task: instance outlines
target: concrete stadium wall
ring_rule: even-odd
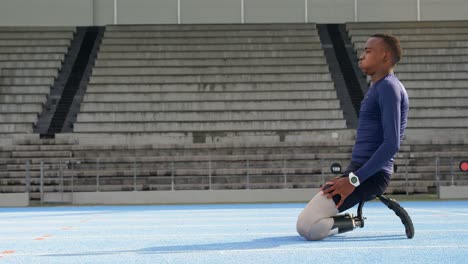
[[[320,189],[256,189],[254,190],[198,190],[176,191],[152,191],[134,192],[130,191],[126,192],[79,192],[62,194],[58,193],[45,193],[44,198],[45,202],[51,203],[56,202],[62,202],[76,204],[103,204],[112,205],[135,204],[195,204],[218,203],[261,203],[284,202],[308,202]]]
[[[77,1],[73,0],[2,0],[0,3],[0,26],[65,26],[88,25],[93,25],[93,0],[81,0]]]
[[[286,1],[280,0],[134,0],[61,0],[1,0],[0,5],[0,26],[78,26],[114,24],[114,13],[118,24],[157,24],[194,23],[242,23],[279,23],[292,22],[339,23],[358,21],[406,21],[429,20],[468,20],[468,1],[462,0],[420,0],[418,9],[418,0],[292,0]],[[117,8],[113,9],[116,2]]]
[[[22,207],[29,206],[29,193],[0,193],[0,207]]]
[[[439,198],[442,199],[468,199],[468,186],[440,186],[439,191]]]

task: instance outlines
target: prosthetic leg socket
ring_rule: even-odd
[[[349,214],[346,214],[342,215],[337,215],[332,217],[334,221],[334,223],[332,227],[332,231],[338,229],[338,234],[351,231],[358,227],[362,227],[364,226],[364,222],[362,217],[356,216],[358,217],[353,217],[353,215]]]

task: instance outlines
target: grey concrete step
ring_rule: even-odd
[[[452,80],[468,80],[468,72],[401,72],[396,74],[396,75],[402,82],[406,80],[445,80],[443,79]]]
[[[105,75],[110,76],[114,75],[118,76],[157,75],[177,75],[210,74],[244,74],[275,73],[329,73],[328,66],[324,65],[323,66],[315,65],[310,66],[296,65],[290,65],[286,66],[249,66],[207,67],[131,67],[107,68],[95,67],[93,70],[93,76]]]
[[[438,98],[446,98],[444,97],[454,98],[463,97],[468,98],[468,89],[464,88],[454,89],[450,88],[446,88],[444,89],[408,89],[408,93],[411,99],[414,98],[429,98],[433,97]],[[468,102],[467,105],[468,107]]]
[[[462,142],[466,137],[466,128],[410,128],[406,130],[406,138],[412,140],[437,140],[450,139],[460,141]],[[453,107],[451,105],[443,107]],[[459,107],[463,107],[465,106],[457,106]]]
[[[125,93],[129,92],[138,93],[163,92],[181,93],[182,92],[251,92],[255,91],[259,92],[268,91],[313,91],[334,90],[334,84],[331,82],[292,82],[290,83],[235,83],[213,84],[133,84],[89,84],[87,88],[87,93]],[[5,91],[2,87],[2,91]]]
[[[42,151],[13,151],[12,154],[12,158],[45,158],[49,157],[60,158],[68,158],[72,157],[72,152],[68,151],[46,151],[48,152]]]
[[[11,148],[12,151],[24,152],[33,151],[45,151],[43,152],[52,151],[73,151],[75,146],[79,146],[77,145],[49,145],[46,144],[42,145],[16,145]],[[17,164],[16,159],[14,160],[10,160],[9,159],[8,164]],[[65,162],[61,159],[59,159],[58,162]],[[22,164],[25,162],[19,162]],[[89,150],[91,151],[91,147]],[[0,161],[1,163],[1,158]]]
[[[435,177],[436,176],[431,173],[418,173],[412,177],[416,177],[420,178],[417,180],[413,180],[409,181],[401,180],[390,181],[389,187],[390,186],[394,188],[399,187],[400,187],[400,193],[408,188],[413,191],[421,193],[422,192],[427,193],[427,187],[435,187],[436,183],[434,179],[431,179]],[[431,180],[424,180],[426,179],[430,179]],[[421,191],[424,190],[425,188],[425,191]]]
[[[335,99],[331,100],[314,100],[274,101],[244,101],[208,102],[173,102],[151,103],[88,103],[84,102],[81,106],[81,112],[140,112],[163,111],[225,111],[226,109],[235,110],[293,110],[316,109],[339,109],[339,101]]]
[[[4,112],[0,113],[0,123],[35,123],[37,120],[37,112],[36,114],[26,113],[2,113]]]
[[[436,54],[432,56],[421,55],[409,56],[403,57],[401,62],[397,65],[415,64],[419,64],[440,63],[468,63],[468,55],[438,55]],[[466,54],[462,52],[461,52],[457,54]],[[465,51],[468,52],[468,49]]]
[[[453,48],[468,47],[468,41],[418,41],[420,42],[414,41],[416,42],[408,42],[402,43],[402,46],[406,48]],[[355,42],[354,45],[355,48],[360,50],[364,49],[365,45],[365,42]],[[468,30],[467,28],[467,32],[468,34]]]
[[[26,189],[26,181],[25,177],[14,177],[4,179],[3,176],[0,180],[0,190],[3,192],[24,192]],[[43,180],[44,185],[46,185],[48,191],[58,192],[59,190],[60,179],[57,177],[49,176]],[[29,182],[30,186],[29,191],[32,192],[40,192],[40,182],[39,177],[33,177]],[[32,193],[30,193],[30,197],[33,197]],[[15,175],[16,176],[16,172]]]
[[[220,112],[163,112],[143,112],[137,113],[133,112],[107,113],[80,113],[77,118],[77,122],[148,122],[165,122],[174,121],[183,122],[190,121],[240,121],[242,120],[247,121],[258,120],[256,121],[269,120],[299,120],[338,119],[343,119],[343,114],[341,110],[316,110],[294,111],[257,111],[253,112],[249,111],[227,111]],[[2,115],[0,115],[0,122],[2,119]]]
[[[11,193],[20,193],[25,191],[25,186],[23,185],[10,185],[6,186],[0,186],[0,192]],[[38,193],[40,188],[38,184],[36,182],[36,185],[31,185],[30,190],[30,198],[34,198],[37,200],[41,199],[40,198],[40,194]],[[60,191],[58,187],[59,186],[44,186],[44,192],[56,192]]]
[[[468,117],[464,117],[448,118],[447,117],[441,118],[429,117],[431,118],[412,118],[411,121],[408,126],[411,127],[421,127],[425,128],[438,127],[446,128],[457,127],[463,127],[468,128]]]
[[[468,106],[464,107],[452,107],[434,108],[429,105],[425,108],[417,108],[411,109],[411,113],[410,120],[414,118],[441,117],[453,118],[456,117],[468,117]]]
[[[94,145],[78,144],[65,141],[63,137],[60,142],[57,138],[52,141],[42,139],[36,142],[21,142],[14,146],[0,146],[0,151],[10,151],[12,150],[23,151],[73,150],[75,158],[78,152],[96,154],[102,151],[106,153],[102,157],[108,158],[110,157],[107,153],[119,153],[125,158],[130,151],[156,151],[148,155],[144,155],[138,152],[138,158],[147,158],[151,159],[159,153],[161,159],[168,156],[175,156],[165,161],[186,161],[188,157],[196,156],[198,158],[207,160],[210,156],[205,153],[200,156],[199,150],[215,150],[219,152],[212,158],[227,158],[238,159],[237,155],[250,155],[253,150],[255,155],[255,159],[260,159],[279,158],[274,155],[284,155],[291,159],[313,159],[313,156],[303,156],[304,153],[299,150],[304,149],[312,150],[311,153],[324,152],[333,152],[343,146],[348,147],[353,146],[355,140],[349,139],[336,139],[328,141],[285,142],[254,142],[246,143],[242,142],[220,143],[207,143],[187,144],[183,143],[175,144],[143,144],[131,145],[125,144],[103,145]],[[415,144],[411,140],[411,144],[438,146],[442,145],[444,147],[448,145],[452,147],[460,147],[460,142],[446,141],[442,142],[424,141],[419,141]],[[188,156],[178,154],[181,149],[186,153],[192,153]],[[227,151],[224,157],[219,156],[223,151]],[[401,148],[408,146],[406,140]],[[258,151],[266,151],[270,153],[269,155]],[[111,160],[114,162],[122,162],[119,160]],[[163,152],[168,150],[170,153]]]
[[[321,50],[321,44],[317,41],[312,43],[299,43],[271,44],[262,43],[262,44],[245,43],[237,44],[201,44],[197,45],[189,44],[169,44],[147,45],[113,45],[101,46],[100,52],[130,52],[128,51],[137,52],[171,52],[194,51],[263,51],[298,50]]]
[[[168,122],[146,123],[76,123],[74,126],[74,133],[93,132],[114,133],[123,132],[128,133],[151,132],[203,131],[217,131],[221,132],[226,131],[272,131],[285,130],[289,131],[300,130],[340,129],[346,128],[346,122],[343,120],[325,120],[289,121],[259,121],[245,122],[241,121],[219,122],[202,122],[186,123]]]
[[[121,150],[121,152],[111,151],[102,152],[85,150],[73,152],[74,158],[72,159],[95,164],[98,157],[102,162],[109,163],[133,163],[134,161],[145,162],[171,162],[173,159],[176,164],[183,164],[187,162],[207,162],[211,159],[213,161],[224,161],[228,162],[252,160],[253,162],[267,160],[281,159],[278,155],[283,158],[316,161],[324,160],[323,161],[328,170],[330,161],[344,161],[349,162],[349,158],[351,157],[350,146],[345,146],[342,152],[340,146],[333,147],[324,145],[323,149],[318,146],[311,149],[301,149],[302,145],[287,152],[277,148],[253,148],[247,149],[229,148],[223,152],[221,150],[209,149],[210,150],[203,149],[203,145],[214,145],[210,144],[197,143],[195,146],[201,145],[201,152],[193,152],[197,150],[192,150],[183,148],[172,152],[166,155],[157,149],[144,151],[141,157],[135,157],[135,155],[128,156],[129,151],[135,153],[133,149]],[[38,164],[42,161],[46,163],[57,163],[57,158],[46,158],[42,159],[31,159],[31,164]],[[24,163],[24,161],[15,159],[14,164]],[[181,152],[186,153],[195,153],[192,155],[180,155]],[[307,146],[313,142],[300,142]],[[113,145],[112,148],[119,149],[120,145]],[[248,144],[254,144],[259,142],[253,142]],[[343,164],[347,167],[347,163],[341,163]],[[136,156],[140,153],[136,151]],[[183,165],[177,165],[178,168]],[[337,150],[341,152],[334,152]]]
[[[207,38],[214,37],[268,37],[279,36],[283,37],[292,36],[317,36],[318,34],[316,30],[308,29],[288,29],[286,30],[217,30],[207,30],[193,31],[189,30],[183,31],[126,31],[120,32],[110,31],[106,32],[104,38],[175,38],[180,37],[187,38],[194,37],[199,38],[203,37]]]
[[[411,153],[411,158],[417,159],[421,159],[428,158],[432,161],[435,161],[436,156],[437,157],[441,158],[460,157],[466,157],[468,154],[468,152],[464,151],[453,151],[447,152],[441,151],[443,152],[437,151],[428,151],[426,152],[419,152]]]
[[[468,27],[430,27],[428,28],[402,28],[374,29],[376,28],[370,29],[348,29],[349,34],[352,36],[362,35],[363,36],[370,36],[376,32],[377,29],[381,33],[387,33],[392,34],[397,36],[400,35],[405,35],[438,34],[444,35],[451,34],[468,34]]]
[[[57,68],[57,69],[61,67],[62,62],[58,60],[53,60],[47,61],[48,60],[44,61],[0,61],[0,68]]]
[[[54,77],[30,77],[26,78],[18,77],[5,77],[0,79],[0,85],[5,86],[24,85],[28,85],[28,86],[32,85],[43,86],[48,85],[52,85],[54,81]]]
[[[181,37],[150,38],[103,38],[101,46],[106,48],[115,45],[137,46],[140,45],[167,45],[176,44],[174,45],[183,44],[197,45],[214,44],[269,44],[302,43],[320,43],[320,38],[318,36],[259,36],[217,37],[212,37],[208,38],[204,37],[191,37],[189,38]],[[187,43],[187,39],[189,39],[190,43]]]
[[[308,141],[317,141],[321,140],[326,141],[338,139],[354,139],[355,135],[355,130],[345,129],[332,129],[330,130],[287,131],[279,133],[272,131],[263,132],[253,131],[226,131],[222,133],[212,132],[205,133],[205,132],[186,133],[182,132],[163,132],[133,133],[129,134],[123,133],[91,133],[69,134],[57,134],[56,137],[62,141],[67,140],[68,144],[75,144],[77,143],[89,145],[117,145],[126,142],[129,144],[155,144],[159,145],[174,144],[191,144],[195,142],[216,143],[228,143],[230,144],[238,142],[248,143],[267,142],[277,142],[281,141],[290,142],[297,141],[301,142]],[[58,140],[47,140],[39,139],[39,134],[26,134],[17,136],[5,135],[0,138],[6,145],[19,144],[40,144],[40,142],[47,142],[45,144],[52,144]],[[454,131],[453,129],[449,130],[460,134],[462,128]]]
[[[0,39],[18,39],[16,40],[25,39],[72,39],[74,34],[74,32],[24,32],[4,32],[0,31]]]
[[[395,28],[399,29],[404,28],[428,28],[461,27],[468,27],[468,21],[417,21],[419,22],[413,21],[409,21],[407,22],[350,22],[346,23],[346,29],[381,29],[388,28],[392,29]]]
[[[439,34],[435,35],[436,34],[428,35],[415,35],[411,34],[407,35],[400,35],[402,34],[398,35],[398,39],[402,42],[415,41],[437,41],[444,40],[448,41],[463,40],[468,40],[468,34],[451,34],[443,35]],[[360,35],[351,37],[351,41],[354,42],[366,42],[369,37],[370,36],[358,36]]]
[[[30,54],[24,53],[26,54],[0,54],[0,61],[5,61],[20,60],[25,61],[44,60],[56,60],[63,61],[65,55],[61,53],[56,53],[36,54]]]
[[[21,46],[7,46],[5,47],[1,47],[0,49],[0,53],[65,53],[69,50],[67,46],[40,46],[36,47],[28,46],[23,47]]]
[[[458,141],[460,140],[455,140],[448,138],[443,138],[440,140],[432,140],[428,139],[412,140],[407,141],[407,144],[411,144],[411,149],[415,151],[415,152],[422,151],[432,151],[435,149],[449,152],[454,150],[459,151],[461,147],[462,148],[467,150],[468,152],[468,145],[467,143],[466,145],[464,140]]]
[[[90,79],[90,83],[95,84],[104,84],[108,83],[123,84],[149,84],[162,83],[160,84],[169,83],[216,83],[251,82],[291,82],[298,81],[296,82],[317,81],[321,82],[326,81],[331,81],[330,73],[316,74],[297,74],[287,73],[285,74],[227,74],[205,75],[167,75],[153,76],[149,75],[141,76],[92,76]],[[31,83],[37,83],[32,81],[31,81]],[[7,80],[3,80],[4,83]],[[7,81],[5,84],[9,84]]]
[[[464,47],[439,47],[441,48],[436,47],[432,48],[432,47],[427,48],[419,47],[413,48],[409,48],[405,47],[403,50],[403,54],[405,59],[405,56],[441,56],[445,55],[446,56],[450,55],[457,56],[466,54],[466,51],[468,51],[468,48]]]
[[[448,63],[446,64],[408,64],[398,65],[395,70],[395,72],[450,72],[457,72],[464,71],[464,72],[468,71],[468,63],[456,63],[458,64],[453,63],[449,64]]]
[[[44,103],[47,99],[47,95],[41,94],[32,94],[12,95],[8,95],[0,94],[0,103]]]
[[[446,88],[468,88],[467,82],[464,80],[405,80],[403,84],[407,89],[416,88],[428,89],[435,88],[439,89]]]
[[[98,174],[100,183],[105,184],[109,184],[113,181],[115,185],[122,185],[122,180],[126,180],[128,185],[133,185],[133,177],[134,173],[133,169],[121,169],[118,171],[110,169],[99,170],[66,170],[62,171],[62,176],[68,184],[71,180],[71,177],[74,177],[74,184],[78,186],[87,180],[94,180],[94,185]],[[251,168],[247,169],[243,168],[235,169],[213,169],[212,172],[213,173],[212,180],[222,177],[230,176],[234,177],[239,175],[244,179],[249,172],[252,181],[256,175],[265,177],[272,176],[277,176],[284,177],[284,173],[290,176],[301,174],[315,175],[321,175],[320,170],[316,168],[304,167],[290,167],[288,168]],[[205,180],[208,180],[208,176],[209,172],[206,168],[178,169],[174,170],[174,180],[179,181],[184,180],[196,180],[206,176]],[[140,181],[147,177],[161,178],[166,177],[170,179],[171,170],[149,169],[139,169],[137,173],[137,180]],[[24,184],[24,171],[13,171],[9,172],[0,172],[0,177],[5,178],[6,181],[11,183],[16,181],[19,184]],[[44,171],[44,180],[50,183],[60,184],[60,179],[57,171]],[[30,171],[32,184],[39,184],[40,171]]]
[[[283,184],[284,178],[284,174],[286,174],[288,183],[296,181],[305,182],[317,181],[319,185],[322,177],[321,172],[316,169],[304,168],[287,168],[282,171],[279,169],[270,170],[266,169],[248,170],[225,170],[216,172],[219,176],[215,175],[211,177],[212,183],[225,183],[229,190],[233,184],[241,181],[246,181],[246,176],[248,172],[251,176],[249,180],[252,185],[262,182],[270,184],[279,183]],[[103,171],[104,175],[99,178],[99,190],[104,192],[106,185],[120,186],[123,188],[127,187],[129,191],[133,190],[133,179],[131,170],[123,170],[120,176],[111,175],[116,171]],[[182,182],[189,182],[193,183],[199,181],[208,184],[208,173],[205,171],[198,171],[194,170],[193,172],[187,171],[182,171],[174,177],[174,183],[178,184],[175,187],[179,189]],[[155,184],[171,184],[171,177],[157,174],[165,171],[154,171],[142,170],[141,175],[137,175],[137,185],[150,183]],[[74,188],[75,192],[80,190],[88,184],[92,191],[96,191],[96,172],[84,172],[84,177],[74,177],[75,184]],[[24,177],[18,176],[2,181],[0,185],[10,185],[1,187],[22,187],[24,191],[25,182]],[[47,188],[60,183],[60,179],[54,175],[48,174],[45,179]],[[70,182],[72,173],[76,174],[81,172],[67,172],[65,178],[65,186],[66,190],[70,190]],[[420,176],[430,178],[427,173],[411,173],[411,180],[421,180]],[[35,175],[32,179],[31,186],[33,188],[39,184],[39,177]],[[410,181],[404,184],[412,184],[414,181]],[[268,188],[264,184],[262,188]]]
[[[150,162],[109,162],[95,159],[95,161],[86,162],[78,164],[71,169],[71,164],[61,163],[62,176],[66,170],[65,177],[69,177],[73,174],[83,176],[84,173],[88,174],[88,177],[95,177],[97,173],[97,168],[104,173],[103,177],[121,177],[115,175],[115,171],[127,170],[132,171],[135,167],[138,171],[138,176],[148,175],[157,176],[163,176],[172,173],[172,166],[171,162],[164,161],[162,162],[157,160]],[[249,160],[249,164],[247,168],[245,159],[241,160],[227,161],[210,161],[212,172],[220,172],[223,170],[244,169],[244,174],[248,168],[252,171],[259,171],[258,169],[274,168],[276,170],[284,167],[285,172],[298,173],[298,169],[302,170],[306,169],[318,171],[323,165],[320,160],[285,160],[284,159],[261,161]],[[174,163],[174,170],[184,168],[194,170],[205,169],[205,172],[208,173],[209,161],[191,161],[182,163]],[[11,165],[7,165],[6,170],[13,172],[23,172],[23,176],[28,167],[24,164],[15,164]],[[60,164],[51,164],[45,163],[43,167],[45,171],[49,171],[60,172]],[[36,171],[33,176],[37,175],[37,171],[40,171],[40,164],[30,164],[29,171]],[[24,177],[16,177],[18,173],[9,176],[8,180],[19,179],[24,180]],[[443,166],[440,171],[447,171],[446,166]],[[323,168],[328,172],[330,168]],[[141,170],[146,171],[140,174]],[[49,177],[54,175],[49,173]],[[129,160],[123,158],[120,160]],[[422,171],[419,167],[414,167],[417,168]]]
[[[6,159],[9,168],[13,170],[26,170],[26,161],[29,161],[31,170],[38,170],[42,161],[48,168],[59,168],[62,164],[62,169],[75,170],[94,170],[98,167],[101,169],[108,169],[125,168],[132,169],[135,167],[153,169],[177,169],[208,168],[210,162],[213,168],[248,168],[268,167],[305,166],[319,168],[324,168],[328,171],[331,164],[335,162],[340,162],[345,167],[349,162],[348,158],[351,152],[352,146],[338,146],[333,151],[339,151],[328,153],[327,152],[310,154],[311,151],[315,152],[313,148],[309,149],[305,148],[302,152],[281,154],[270,154],[276,150],[269,150],[268,154],[260,150],[258,154],[250,153],[241,153],[241,149],[230,149],[234,152],[240,152],[237,154],[226,154],[218,150],[214,149],[206,155],[177,155],[169,156],[162,154],[156,149],[147,150],[143,153],[136,152],[136,156],[129,156],[128,153],[116,153],[116,151],[104,151],[93,153],[91,149],[87,151],[73,152],[73,158],[63,157],[50,157],[40,158],[18,157]],[[332,159],[323,160],[322,154],[333,155]],[[185,150],[187,154],[191,150]],[[280,153],[280,149],[275,152]],[[127,151],[136,151],[131,149]]]
[[[117,31],[174,31],[178,30],[183,31],[194,31],[215,30],[228,31],[233,30],[237,31],[246,30],[279,30],[302,29],[316,30],[316,23],[310,23],[306,24],[302,23],[288,23],[284,24],[276,23],[269,24],[255,23],[253,24],[176,24],[178,25],[173,24],[135,25],[106,25],[106,32]]]
[[[178,162],[162,161],[158,159],[147,159],[141,160],[138,158],[134,161],[130,161],[131,157],[116,157],[111,161],[100,158],[81,160],[81,163],[72,165],[66,162],[68,158],[62,158],[60,163],[49,163],[45,162],[43,167],[48,176],[57,176],[61,166],[62,175],[69,176],[79,174],[84,177],[84,173],[91,177],[96,177],[97,173],[97,168],[104,173],[99,176],[105,176],[107,173],[107,177],[117,176],[115,171],[130,170],[137,169],[138,176],[141,176],[140,171],[144,170],[155,176],[171,175],[172,171],[182,174],[181,169],[186,172],[195,171],[199,173],[204,170],[208,174],[208,169],[211,165],[212,172],[216,171],[218,174],[227,170],[232,172],[241,169],[245,173],[248,168],[251,172],[269,169],[279,170],[283,168],[293,173],[304,173],[296,171],[299,168],[313,170],[320,173],[320,169],[329,174],[331,162],[338,162],[345,166],[349,161],[345,159],[343,160],[323,160],[317,159],[301,160],[287,159],[279,158],[275,160],[262,160],[248,159],[248,165],[246,157],[239,159],[232,160],[228,159],[212,160],[194,160],[177,163]],[[13,173],[4,177],[10,179],[23,176],[27,168],[26,163],[6,165],[7,170]],[[432,165],[426,166],[414,165],[408,167],[408,173],[421,172],[434,172],[436,166]],[[34,163],[29,165],[29,170],[33,172],[33,177],[38,175],[41,165]],[[450,171],[450,166],[440,166],[440,172],[446,172]],[[399,170],[401,172],[406,170],[404,163],[400,163]],[[347,152],[351,152],[350,148]]]
[[[109,158],[97,157],[98,158],[87,157],[75,158],[72,162],[80,160],[80,163],[69,163],[69,158],[56,158],[57,163],[44,162],[44,170],[60,170],[60,163],[63,171],[67,170],[84,171],[105,170],[109,171],[125,169],[130,170],[137,169],[141,169],[157,171],[165,171],[157,174],[163,175],[168,171],[184,169],[186,170],[199,169],[207,169],[211,166],[212,170],[219,169],[238,169],[275,168],[292,168],[305,167],[329,170],[332,160],[324,161],[319,159],[315,159],[315,155],[312,154],[310,159],[290,159],[284,155],[280,155],[276,158],[259,159],[254,155],[248,155],[229,157],[221,156],[219,159],[218,156],[202,157],[187,157],[185,161],[172,162],[171,160],[163,157],[156,157],[152,158],[148,157],[130,157],[126,156]],[[11,171],[25,171],[27,168],[26,162],[12,164],[8,164],[7,169]],[[30,163],[29,167],[31,171],[40,171],[40,163]],[[348,160],[335,160],[332,162],[341,162],[341,164],[347,164]],[[348,147],[345,152],[350,152],[352,148]],[[305,157],[308,154],[300,154]],[[44,160],[51,160],[49,158]]]
[[[68,134],[64,135],[60,134],[57,134],[55,138],[40,138],[40,134],[33,134],[29,135],[21,135],[21,136],[14,139],[13,144],[10,144],[9,147],[10,151],[14,143],[15,146],[22,145],[26,145],[33,146],[42,145],[46,146],[53,145],[71,145],[78,144],[77,140],[73,136]]]
[[[90,163],[88,164],[81,164],[75,167],[75,171],[66,171],[65,174],[69,177],[74,174],[81,174],[80,177],[95,177],[99,172],[103,172],[100,176],[104,178],[119,177],[124,175],[124,174],[117,176],[115,172],[116,170],[121,171],[126,170],[131,173],[126,175],[133,175],[133,163],[124,164],[120,163],[109,163],[105,164],[101,163]],[[155,162],[152,164],[136,163],[135,166],[138,170],[138,176],[164,176],[168,174],[170,175],[172,171],[170,163],[159,163]],[[175,164],[174,171],[176,177],[183,175],[208,175],[208,162],[191,162],[193,163],[184,164],[186,169],[180,168],[180,164]],[[235,165],[231,168],[226,168],[221,165],[215,164],[213,162],[212,172],[221,173],[225,172],[238,173],[243,173],[239,170],[243,169],[244,176],[247,169],[245,160],[235,163],[230,163]],[[257,165],[257,167],[250,167],[251,172],[266,172],[270,167],[276,171],[282,167],[283,160],[261,164],[265,166],[263,167],[252,161],[253,166]],[[292,167],[297,163],[288,163],[289,167],[284,169],[293,174],[295,169],[297,174],[297,170],[300,163],[296,167]],[[24,165],[16,166],[10,166],[11,169],[17,167],[24,170]],[[317,161],[313,162],[310,162],[310,165],[317,165]],[[100,171],[95,170],[99,166]],[[313,170],[309,166],[308,170]],[[300,168],[303,170],[308,168]],[[33,167],[36,168],[37,164]]]
[[[31,33],[38,32],[71,32],[69,31],[75,32],[76,28],[77,27],[70,27],[50,26],[1,26],[0,28],[0,32],[33,32]]]
[[[26,133],[32,133],[33,131],[33,125],[32,123],[28,124],[24,123],[16,124],[4,123],[0,123],[0,134],[7,134]]]
[[[0,46],[34,46],[34,47],[39,46],[69,46],[71,41],[72,40],[64,39],[59,39],[55,40],[47,39],[26,39],[18,40],[4,39],[0,39]]]
[[[6,77],[43,77],[47,76],[48,77],[52,77],[56,78],[58,75],[58,69],[52,69],[54,68],[49,69],[45,68],[39,69],[9,68],[3,68],[2,71],[2,75]]]
[[[154,163],[166,163],[170,165],[173,161],[176,168],[184,168],[184,164],[206,164],[210,161],[214,164],[222,164],[228,166],[233,163],[245,163],[248,159],[252,167],[263,162],[288,160],[315,163],[320,161],[316,154],[322,153],[333,154],[339,153],[334,159],[339,160],[340,153],[350,153],[353,142],[349,141],[348,143],[318,142],[307,142],[283,144],[237,144],[238,146],[231,144],[194,144],[177,147],[177,145],[160,145],[156,146],[146,145],[127,146],[123,145],[102,145],[86,146],[76,145],[58,148],[54,145],[44,146],[15,146],[14,152],[34,152],[67,151],[73,151],[73,158],[48,157],[44,159],[36,158],[5,158],[0,161],[5,164],[25,165],[27,160],[33,165],[39,165],[42,160],[45,164],[74,163],[76,168],[82,168],[86,163],[95,165],[98,159],[101,167],[113,166],[117,163],[132,167],[135,163],[144,163],[150,166]],[[80,160],[80,164],[75,163]]]
[[[32,94],[49,94],[51,87],[49,86],[0,86],[0,88],[1,94],[5,95],[9,94],[11,95]]]
[[[50,164],[48,163],[44,163],[44,171],[50,171],[59,172],[60,170],[65,171],[70,170],[71,168],[70,164],[66,163],[67,158],[62,158],[63,162],[61,164],[57,163]],[[8,164],[5,168],[9,171],[20,171],[25,172],[28,168],[26,164],[22,164]],[[29,171],[35,171],[35,174],[36,172],[41,170],[41,165],[39,164],[30,164],[29,167]],[[96,164],[89,164],[88,166],[91,168],[96,169]],[[119,168],[124,166],[119,166],[118,162],[117,164],[111,164],[117,166],[114,168]],[[8,177],[8,179],[14,179],[16,175],[11,175],[14,177]],[[16,178],[18,180],[24,180],[25,177],[21,178]],[[102,169],[107,168],[103,166],[99,168]],[[58,178],[61,177],[56,174],[57,178]],[[132,168],[129,165],[128,168]],[[49,176],[54,176],[49,174]],[[80,164],[80,168],[82,167]],[[68,181],[67,179],[64,180]]]
[[[0,112],[5,113],[37,113],[42,111],[42,105],[40,104],[20,104],[22,105],[16,104],[8,103],[6,104],[0,104]]]
[[[188,58],[178,59],[155,59],[151,60],[147,59],[102,59],[97,60],[95,64],[96,67],[173,67],[178,66],[182,67],[195,66],[255,66],[278,65],[284,66],[285,65],[326,65],[327,63],[324,57],[312,57],[302,58],[298,57],[290,58],[285,57],[281,58],[247,58],[206,58],[192,59]]]
[[[315,160],[318,153],[348,153],[355,141],[350,140],[339,140],[335,141],[279,142],[235,142],[227,143],[165,144],[127,145],[111,144],[113,145],[76,145],[70,146],[73,153],[74,161],[78,160],[82,162],[95,163],[98,157],[101,162],[110,163],[132,163],[135,161],[144,163],[161,162],[173,162],[177,163],[209,161],[220,161],[231,162],[245,160],[257,161],[285,159],[304,160]],[[16,159],[8,161],[15,164],[18,163]],[[56,149],[41,148],[43,151]],[[406,146],[402,146],[402,150],[407,150]],[[47,163],[55,162],[52,160]]]
[[[467,98],[413,98],[415,99],[411,99],[411,107],[414,108],[420,107],[427,108],[428,106],[435,107],[466,107],[467,103]]]
[[[131,92],[118,94],[107,94],[107,95],[91,93],[87,93],[84,97],[84,102],[109,102],[113,103],[122,102],[189,102],[228,101],[241,101],[264,100],[268,101],[283,100],[304,100],[337,99],[336,92],[334,91],[287,91],[283,92],[215,92],[171,93],[143,93],[135,94]],[[3,100],[0,94],[0,102]]]
[[[133,52],[111,53],[98,53],[98,59],[140,59],[144,60],[163,59],[209,59],[216,58],[214,59],[227,58],[266,58],[289,57],[323,57],[324,55],[323,50],[313,50],[309,51],[227,51],[223,52],[219,51],[207,52],[164,52],[160,53],[150,52]],[[2,58],[0,54],[0,59]]]

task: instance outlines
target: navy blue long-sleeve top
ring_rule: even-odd
[[[379,80],[371,86],[361,103],[357,133],[355,145],[352,154],[352,163],[353,161],[364,165],[353,173],[357,175],[361,183],[379,171],[384,171],[390,174],[393,172],[393,158],[399,149],[407,123],[407,119],[409,107],[409,99],[405,88],[395,75],[392,73]]]

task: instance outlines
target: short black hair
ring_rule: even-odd
[[[402,56],[402,49],[400,44],[400,40],[395,36],[390,34],[384,34],[378,33],[380,34],[373,34],[371,37],[381,38],[388,47],[390,50],[392,54],[393,63],[394,65],[400,61]]]

